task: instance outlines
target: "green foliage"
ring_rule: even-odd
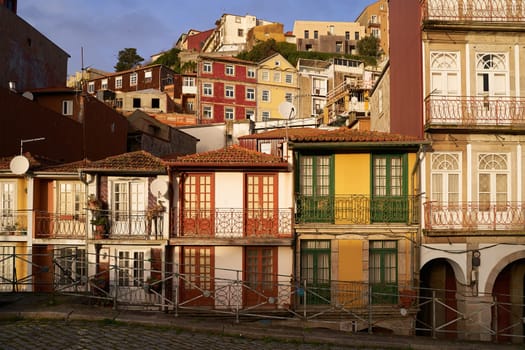
[[[118,56],[118,62],[114,67],[116,72],[124,71],[131,69],[136,66],[140,63],[144,61],[144,58],[137,54],[136,48],[126,48],[119,51]]]
[[[380,56],[381,52],[380,51],[380,43],[379,39],[374,36],[367,36],[357,42],[357,49],[360,55],[366,63],[373,65],[377,65],[377,60]]]
[[[258,62],[278,52],[291,64],[295,66],[300,58],[307,59],[324,60],[328,60],[334,57],[344,57],[354,59],[361,59],[357,56],[336,54],[334,53],[328,53],[308,51],[297,51],[295,44],[284,42],[277,42],[273,39],[272,39],[256,44],[251,51],[244,51],[237,55],[237,58],[251,61]]]
[[[178,73],[180,73],[181,64],[178,56],[180,52],[180,50],[176,48],[173,48],[168,51],[165,52],[155,60],[152,64],[161,64],[168,67]]]

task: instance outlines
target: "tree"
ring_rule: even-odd
[[[373,65],[377,64],[377,60],[380,56],[380,44],[379,39],[374,36],[367,36],[357,42],[357,48],[360,56],[362,56],[364,60],[368,63]]]
[[[152,64],[161,64],[170,68],[174,71],[178,73],[180,73],[181,64],[178,55],[180,52],[180,50],[176,48],[169,49],[171,50],[165,52],[155,60]]]
[[[141,56],[137,54],[136,48],[126,48],[119,51],[118,56],[118,62],[114,67],[116,72],[127,70],[132,68],[145,60]]]

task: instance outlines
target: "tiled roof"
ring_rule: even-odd
[[[99,171],[110,172],[132,172],[141,173],[145,172],[152,173],[166,173],[166,165],[163,160],[145,151],[141,151],[131,152],[109,157],[96,161],[90,163],[84,168],[81,170],[95,172]]]
[[[68,163],[58,165],[46,166],[42,167],[38,169],[38,172],[47,173],[73,173],[78,172],[79,169],[83,168],[88,167],[91,162],[90,160],[84,159],[84,160]]]
[[[373,131],[366,131],[350,129],[345,127],[342,127],[336,130],[321,132],[317,134],[312,133],[308,134],[288,134],[288,140],[295,142],[399,142],[411,142],[409,143],[417,142],[422,140],[415,137],[389,133]]]
[[[180,157],[170,163],[171,166],[176,167],[207,167],[222,168],[255,167],[269,167],[288,168],[288,163],[279,157],[251,150],[235,145],[223,149],[205,152]]]
[[[27,158],[29,162],[29,170],[38,170],[43,167],[48,166],[53,166],[61,163],[47,158],[34,155],[28,152],[26,152],[22,155]],[[5,157],[0,157],[0,171],[6,171],[4,170],[10,171],[10,161],[16,156],[9,156]]]
[[[283,139],[286,137],[290,138],[291,136],[298,137],[311,137],[329,132],[330,131],[326,130],[315,128],[283,128],[279,129],[275,129],[270,131],[255,134],[240,136],[239,139],[279,139],[279,138]]]

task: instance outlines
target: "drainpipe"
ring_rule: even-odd
[[[420,204],[418,210],[421,216],[419,222],[417,230],[415,239],[412,240],[412,249],[411,260],[412,276],[415,288],[419,288],[419,273],[420,265],[419,261],[420,257],[419,250],[421,246],[422,225],[423,215],[421,215],[422,208],[421,207],[422,202],[418,204]],[[412,186],[414,186],[415,182],[414,180],[417,172],[420,168],[422,159],[424,159],[426,153],[426,149],[424,145],[420,145],[420,146],[416,154],[416,161],[414,165],[411,173],[412,181]],[[422,184],[421,172],[418,173],[420,188]],[[420,200],[423,193],[419,193],[415,194]]]
[[[95,179],[95,176],[85,173],[81,170],[79,170],[78,173],[79,180],[85,185],[85,194],[84,203],[87,203],[88,199],[88,194],[89,184],[93,183]],[[88,252],[89,246],[89,223],[88,216],[86,210],[85,221],[86,228],[85,231],[85,262],[87,267],[89,268],[89,250]],[[87,270],[86,283],[89,287],[89,281],[87,278],[89,275],[89,270]],[[98,260],[98,256],[96,259]]]

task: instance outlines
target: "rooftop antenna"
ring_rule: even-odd
[[[10,169],[12,173],[18,175],[22,175],[26,173],[29,168],[30,164],[28,159],[24,156],[23,155],[23,144],[29,142],[31,142],[45,140],[44,136],[40,138],[29,139],[21,140],[20,143],[20,155],[16,156],[11,160],[10,165]]]

